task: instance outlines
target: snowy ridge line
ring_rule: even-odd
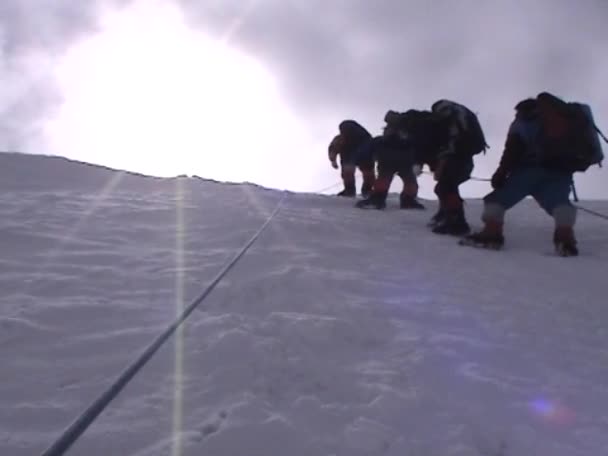
[[[170,326],[151,343],[133,363],[129,365],[105,391],[86,409],[80,415],[72,424],[67,427],[56,441],[40,455],[45,456],[62,456],[78,439],[109,404],[152,357],[186,319],[206,298],[250,248],[278,213],[288,193],[284,193],[272,212],[256,232],[230,261],[220,271],[198,298],[194,300]]]

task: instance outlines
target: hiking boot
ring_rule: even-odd
[[[461,245],[465,245],[488,249],[496,250],[500,250],[504,245],[504,236],[500,233],[493,233],[485,230],[465,236],[460,242]]]
[[[577,256],[578,254],[577,243],[573,231],[571,227],[557,227],[554,233],[553,239],[554,247],[557,254],[564,257]]]
[[[444,234],[457,236],[461,236],[470,233],[470,227],[465,218],[463,210],[459,210],[452,213],[447,213],[443,219],[432,228],[432,232],[436,234]]]
[[[435,215],[430,220],[427,225],[428,227],[433,228],[439,224],[443,221],[446,215],[446,214],[445,210],[441,209],[439,209]]]
[[[369,208],[373,208],[381,210],[386,208],[386,198],[382,198],[381,196],[372,194],[370,197],[359,201],[355,204],[355,207],[363,209]]]
[[[415,209],[424,210],[425,206],[420,203],[416,198],[409,196],[400,196],[400,208],[403,209]]]
[[[356,188],[353,186],[346,186],[342,191],[337,194],[337,196],[344,197],[356,197]]]
[[[432,227],[432,232],[436,234],[460,236],[470,233],[470,227],[466,221],[462,220],[453,220],[445,219],[444,221],[438,224],[433,228]]]
[[[565,257],[578,256],[578,250],[575,243],[567,242],[560,242],[555,243],[555,247],[556,253],[560,256]]]
[[[372,194],[372,192],[373,184],[365,182],[364,182],[361,187],[361,193],[362,197],[367,198]]]

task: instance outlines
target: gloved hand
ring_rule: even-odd
[[[334,169],[339,169],[339,167],[336,161],[332,161],[331,164]]]
[[[505,184],[508,177],[508,175],[507,171],[503,168],[499,167],[495,172],[492,177],[491,180],[491,185],[493,189],[497,189],[502,188]]]

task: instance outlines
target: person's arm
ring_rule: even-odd
[[[504,150],[500,160],[499,165],[495,171],[491,179],[491,184],[494,189],[502,187],[513,170],[521,160],[525,153],[526,145],[525,141],[518,130],[520,128],[516,120],[510,127],[505,144]]]
[[[340,148],[342,141],[341,135],[337,135],[331,142],[328,148],[328,157],[331,164],[334,169],[338,169],[337,158],[340,152]]]

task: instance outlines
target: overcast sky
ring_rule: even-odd
[[[221,152],[233,155],[229,165],[223,165],[221,175],[212,175],[214,167],[195,162],[182,172],[211,178],[246,179],[265,185],[313,191],[334,183],[339,177],[326,160],[326,148],[342,118],[356,118],[374,134],[379,132],[386,109],[428,108],[437,98],[450,98],[463,103],[478,113],[491,147],[487,156],[476,158],[475,175],[486,177],[492,172],[500,156],[516,102],[546,89],[566,98],[591,103],[598,125],[608,131],[608,0],[511,0],[507,1],[345,0],[166,0],[182,8],[184,23],[201,35],[222,40],[232,48],[256,60],[273,78],[283,106],[298,123],[276,150],[255,151],[266,166],[230,173],[230,167],[239,167],[238,154],[252,155],[250,151]],[[68,85],[58,83],[55,70],[66,54],[80,43],[105,32],[101,19],[104,13],[129,4],[129,0],[53,0],[1,0],[0,5],[0,149],[59,154],[116,166],[122,163],[115,158],[104,160],[105,154],[55,150],[42,132],[65,102],[75,97]],[[608,198],[608,180],[603,168],[576,177],[581,197]],[[470,185],[468,193],[482,196],[488,189],[486,185]],[[141,4],[159,4],[158,0],[140,1],[139,17],[143,16]],[[423,194],[429,194],[431,182],[423,181]],[[137,160],[130,160],[129,167],[137,167]],[[267,136],[277,133],[269,128]]]

